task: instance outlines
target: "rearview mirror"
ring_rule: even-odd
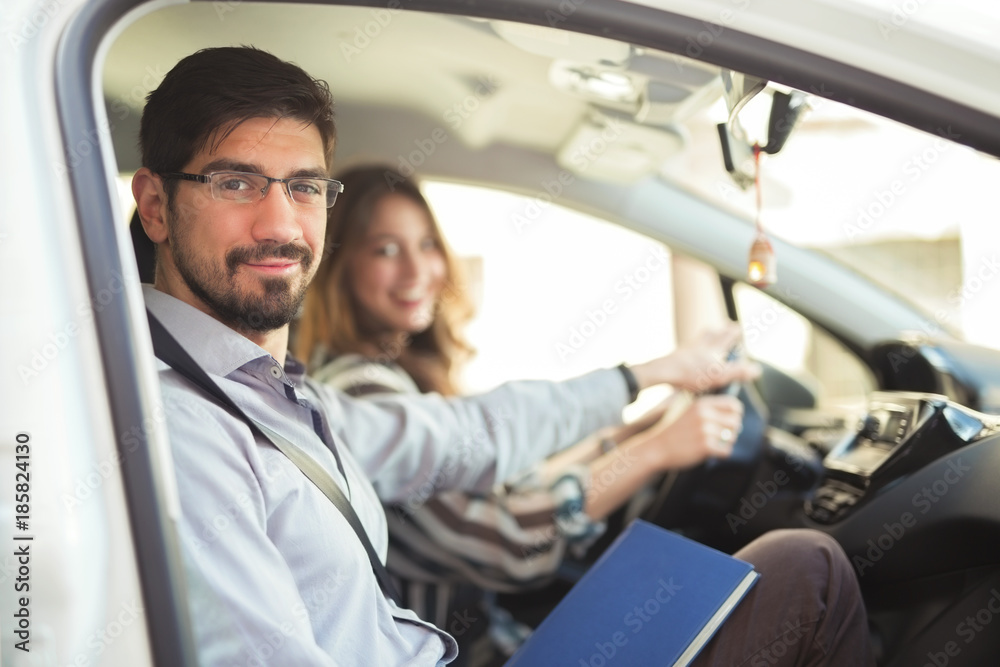
[[[760,149],[769,154],[775,154],[781,150],[807,106],[805,94],[798,91],[787,93],[775,91],[772,96],[772,103],[768,122],[767,143]]]
[[[741,80],[734,79],[731,72],[723,72],[724,96],[729,114],[728,121],[718,124],[718,128],[725,167],[739,187],[746,190],[754,181],[754,164],[753,143],[740,121],[739,113],[753,97],[764,89],[766,81],[745,77]],[[808,107],[805,94],[795,90],[789,93],[771,91],[766,126],[766,140],[761,140],[761,151],[770,154],[776,154],[782,149],[803,113]]]
[[[723,95],[728,111],[727,123],[731,124],[736,121],[739,113],[750,100],[765,88],[768,81],[730,70],[722,70],[721,75],[723,86]]]

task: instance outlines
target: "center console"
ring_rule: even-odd
[[[805,506],[806,515],[816,523],[827,524],[835,523],[872,498],[882,489],[898,481],[932,461],[974,441],[1000,431],[1000,420],[996,417],[977,412],[952,402],[942,395],[906,392],[875,392],[870,396],[865,417],[860,422],[856,431],[845,437],[824,459],[824,472],[819,488]]]

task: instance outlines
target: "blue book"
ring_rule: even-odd
[[[506,667],[633,667],[686,666],[692,661],[760,576],[749,564],[721,552],[641,520],[636,520],[617,538],[508,662]]]

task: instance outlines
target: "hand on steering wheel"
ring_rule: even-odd
[[[665,415],[649,434],[658,454],[659,467],[663,471],[688,469],[711,459],[728,457],[741,429],[743,414],[743,404],[733,396],[715,395],[694,396],[687,392],[683,392],[673,397]]]
[[[706,394],[719,395],[738,396],[741,386],[745,379],[739,380],[734,379],[728,383],[714,387],[705,392]],[[737,343],[730,350],[725,358],[724,363],[734,363],[747,364],[748,360],[741,344]]]
[[[679,347],[669,355],[631,367],[641,388],[665,382],[676,388],[699,394],[705,393],[717,387],[753,379],[760,374],[760,366],[742,357],[726,360],[725,355],[732,352],[737,345],[741,334],[739,326],[732,322],[725,327],[704,333],[695,340]]]

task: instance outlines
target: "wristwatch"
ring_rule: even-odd
[[[635,401],[639,392],[639,385],[634,373],[624,362],[617,367],[624,377],[630,395],[629,404]]]

